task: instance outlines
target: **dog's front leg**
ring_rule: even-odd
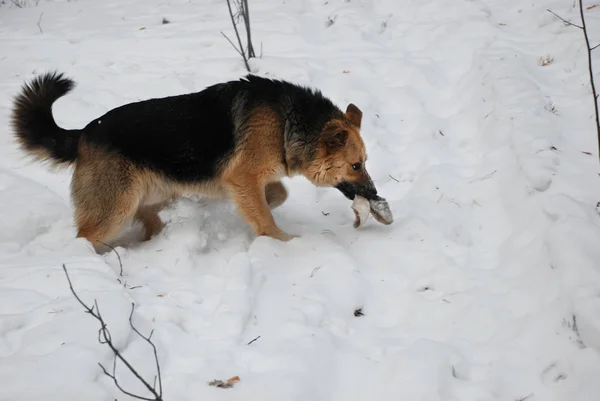
[[[277,226],[274,219],[267,201],[265,193],[265,185],[258,180],[249,176],[245,176],[231,180],[225,184],[230,194],[232,200],[241,214],[252,227],[257,235],[262,236],[268,236],[283,241],[288,241],[295,237],[286,233]]]

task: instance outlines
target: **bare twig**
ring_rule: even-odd
[[[65,265],[66,264],[62,264],[71,291],[78,302],[82,305],[86,312],[95,318],[100,324],[100,328],[98,334],[98,339],[99,343],[107,345],[114,354],[112,373],[110,373],[100,362],[99,365],[105,375],[111,378],[118,389],[125,394],[137,399],[149,401],[163,401],[162,394],[162,385],[160,369],[155,345],[151,341],[152,332],[148,337],[143,336],[132,323],[132,317],[135,306],[132,302],[132,310],[129,318],[129,322],[132,330],[152,346],[156,363],[158,382],[158,391],[156,388],[156,377],[154,387],[145,381],[141,376],[121,354],[119,350],[113,344],[111,335],[103,318],[99,310],[97,301],[94,301],[94,306],[90,307],[85,304],[77,294],[74,289]],[[144,397],[129,392],[122,388],[116,377],[116,367],[117,359],[123,363],[154,397],[152,398]]]
[[[598,95],[596,91],[595,83],[594,78],[592,60],[592,54],[591,56],[592,49],[590,45],[584,14],[583,9],[582,0],[579,0],[580,12],[582,23],[582,28],[584,35],[585,40],[588,53],[588,69],[590,81],[594,102],[594,106],[596,121],[596,127],[597,133],[599,154],[598,155],[600,159],[600,118],[597,99],[598,99]]]
[[[580,29],[584,29],[583,27],[570,22],[561,17],[552,11],[548,9],[546,10],[561,20],[565,25],[569,26],[573,26]],[[580,2],[581,4],[581,1]]]
[[[242,10],[242,14],[246,30],[247,38],[247,50],[248,58],[254,58],[256,57],[254,49],[251,38],[250,17],[248,4],[248,0],[241,0]]]
[[[42,12],[39,17],[37,24],[38,27],[40,31],[40,33],[43,33],[43,28],[42,30],[41,23],[42,17],[44,13]]]
[[[238,52],[242,57],[246,68],[248,72],[252,72],[251,71],[245,52],[244,54],[244,48],[241,41],[235,20],[233,12],[231,5],[230,0],[226,0],[231,20],[237,39],[239,45],[239,49]],[[231,40],[230,43],[232,43]]]
[[[221,31],[221,33],[229,42],[236,51],[240,56],[245,57],[244,55],[236,46],[226,34]]]
[[[249,345],[250,345],[262,337],[260,335],[258,336],[246,344]]]
[[[567,21],[550,10],[547,10],[561,20],[567,25],[573,26],[582,30],[583,32],[587,50],[588,60],[588,67],[589,77],[594,103],[595,118],[598,143],[598,156],[600,159],[600,116],[598,106],[598,96],[595,85],[592,61],[592,51],[600,46],[600,44],[593,47],[590,45],[584,14],[582,0],[578,0],[582,25],[580,26]]]
[[[98,241],[98,242],[111,249],[116,255],[119,263],[120,269],[120,273],[119,273],[122,278],[123,275],[123,266],[121,258],[119,254],[114,247],[105,243],[101,241]]]
[[[483,181],[490,178],[491,177],[498,171],[496,170],[495,170],[490,173],[482,177],[471,180],[470,183],[472,183],[476,181]]]

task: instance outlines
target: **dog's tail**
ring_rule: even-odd
[[[71,79],[67,78],[61,73],[51,72],[39,76],[23,86],[20,94],[15,98],[11,121],[17,140],[24,151],[37,159],[50,161],[55,165],[68,165],[74,163],[78,156],[78,147],[81,130],[68,130],[60,128],[56,123],[52,114],[52,106],[55,101],[66,94],[74,88],[75,84]]]

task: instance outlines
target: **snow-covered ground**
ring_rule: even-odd
[[[136,100],[189,92],[246,74],[240,59],[219,31],[233,35],[225,0],[28,1],[22,9],[5,0],[0,6],[0,401],[126,400],[96,363],[112,364],[112,353],[97,341],[98,323],[74,300],[61,267],[65,263],[78,293],[90,305],[96,298],[117,346],[150,382],[154,374],[152,352],[127,324],[131,301],[137,304],[134,322],[145,335],[153,329],[161,367],[165,400],[322,401],[518,401],[597,401],[600,393],[600,222],[596,205],[600,198],[598,155],[582,32],[563,25],[547,8],[579,24],[578,11],[571,0],[250,0],[254,45],[263,48],[263,58],[251,60],[255,73],[319,87],[342,107],[353,101],[364,111],[363,132],[369,154],[369,170],[382,196],[387,198],[397,221],[386,227],[370,219],[365,226],[354,230],[351,204],[336,190],[315,188],[302,178],[287,179],[291,199],[274,213],[283,228],[302,237],[287,243],[255,237],[229,203],[185,198],[161,214],[167,228],[151,242],[118,248],[124,268],[121,278],[116,254],[96,255],[88,242],[75,239],[69,195],[70,171],[53,172],[24,160],[14,144],[8,124],[12,99],[24,81],[38,73],[56,68],[76,80],[78,87],[54,106],[57,123],[66,128],[78,128],[112,108]],[[594,45],[600,41],[600,7],[586,11]],[[127,389],[147,395],[121,365],[116,374]],[[208,381],[239,375],[241,381],[229,390],[208,386]],[[600,49],[594,57],[600,72]]]

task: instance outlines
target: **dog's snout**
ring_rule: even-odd
[[[377,190],[369,174],[365,171],[355,185],[356,189],[356,193],[368,199],[371,199],[377,196]]]

